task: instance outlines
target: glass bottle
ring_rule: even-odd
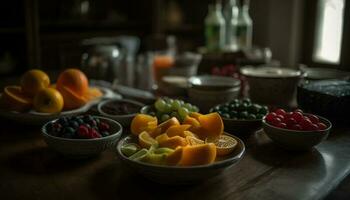
[[[225,49],[232,51],[236,50],[237,48],[237,44],[236,31],[238,22],[238,18],[239,8],[238,8],[236,0],[228,0],[224,8],[225,26]]]
[[[237,29],[237,40],[238,48],[241,49],[248,49],[252,47],[252,33],[253,25],[252,20],[249,14],[249,0],[243,0],[243,4],[240,9],[239,11]]]
[[[218,51],[222,50],[224,48],[225,40],[225,21],[222,14],[221,9],[221,4],[217,3],[214,5],[209,5],[208,14],[206,18],[205,19],[205,31],[206,45],[207,49],[209,52]]]

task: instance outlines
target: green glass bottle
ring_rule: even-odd
[[[209,5],[208,14],[206,18],[205,19],[205,29],[206,47],[208,51],[209,52],[213,52],[223,50],[225,43],[225,21],[222,15],[221,8],[221,4],[218,3],[214,5]]]

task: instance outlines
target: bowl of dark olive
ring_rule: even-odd
[[[140,109],[145,105],[141,103],[136,101],[125,99],[109,99],[111,100],[106,100],[99,103],[97,107],[98,111],[101,115],[109,118],[114,120],[118,122],[125,127],[130,126],[131,122],[133,118],[140,110]]]
[[[240,99],[235,99],[231,101],[223,104],[220,104],[210,109],[210,112],[218,112],[221,116],[223,120],[225,131],[243,137],[247,137],[262,128],[262,120],[264,116],[268,113],[268,107],[263,105],[255,104],[257,103],[252,103],[250,99],[246,99],[238,100]]]

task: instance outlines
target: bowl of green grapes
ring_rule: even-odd
[[[269,112],[268,107],[260,104],[254,103],[248,98],[246,99],[235,99],[229,102],[217,105],[210,109],[210,112],[218,112],[221,116],[223,120],[225,131],[231,133],[236,134],[240,136],[248,136],[252,133],[256,132],[262,128],[262,120],[264,116]]]
[[[185,119],[188,114],[192,112],[199,112],[199,108],[196,106],[189,103],[182,101],[184,100],[167,98],[165,97],[166,98],[161,98],[157,99],[153,105],[149,105],[142,107],[140,112],[143,114],[147,114],[152,116],[156,116],[159,121],[163,122],[173,117],[175,117],[181,122]]]

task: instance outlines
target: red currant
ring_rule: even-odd
[[[324,123],[320,122],[318,123],[317,124],[319,130],[323,130],[327,129],[327,127]]]
[[[290,128],[294,125],[297,124],[296,120],[293,118],[288,118],[290,119],[286,119],[286,123],[288,128]]]
[[[285,117],[282,115],[277,115],[276,117],[280,118],[283,123],[285,121]]]
[[[308,119],[304,119],[306,118],[302,119],[299,123],[303,130],[307,130],[311,129],[310,126],[311,128],[312,122]]]
[[[293,111],[296,112],[300,112],[302,115],[303,113],[304,112],[300,109],[297,109]]]
[[[308,115],[308,117],[312,123],[317,124],[319,122],[319,118],[317,116],[313,115]]]
[[[278,115],[280,115],[284,116],[286,113],[287,112],[283,109],[278,109],[274,112]]]
[[[287,129],[287,125],[286,124],[282,122],[282,123],[277,124],[277,127],[285,129],[286,127]]]
[[[280,123],[282,122],[280,118],[276,117],[274,118],[273,119],[270,123],[271,124],[275,126],[276,126]]]
[[[296,122],[300,123],[302,121],[303,117],[302,113],[298,112],[293,112],[292,114],[292,118],[294,118]]]
[[[299,124],[295,124],[290,128],[293,130],[302,130],[302,128]]]
[[[270,123],[271,121],[272,123],[272,120],[276,117],[276,113],[272,112],[270,113],[265,117],[266,121]]]
[[[311,124],[308,128],[308,130],[313,131],[319,130],[318,126],[316,125],[318,124]]]

